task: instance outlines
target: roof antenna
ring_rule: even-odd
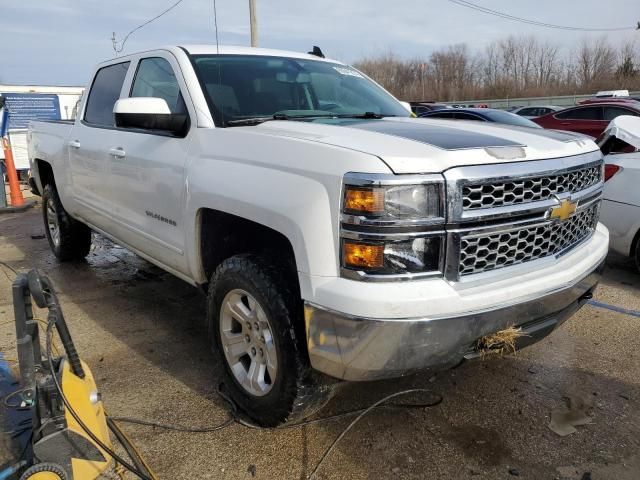
[[[216,0],[213,0],[214,18],[215,33],[216,43],[216,53],[219,54],[219,43],[218,32],[217,15]]]
[[[321,49],[317,46],[313,46],[313,47],[312,51],[308,52],[308,54],[316,56],[321,58],[325,58],[325,57]]]

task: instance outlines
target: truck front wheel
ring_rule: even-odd
[[[286,269],[264,256],[245,254],[232,257],[222,262],[212,276],[207,297],[207,312],[210,336],[214,351],[224,366],[225,390],[240,409],[261,426],[270,427],[303,418],[320,408],[330,397],[331,387],[322,384],[310,368],[302,335],[296,335],[296,325],[303,326],[301,301],[287,278]]]
[[[91,231],[88,226],[72,218],[65,210],[58,195],[55,185],[51,184],[47,184],[43,189],[42,200],[43,218],[45,226],[45,231],[50,247],[57,259],[63,262],[86,257],[90,251],[91,241]]]

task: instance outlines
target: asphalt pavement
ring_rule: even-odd
[[[413,388],[426,388],[443,398],[438,406],[416,409],[379,408],[362,418],[337,446],[318,471],[318,479],[492,479],[635,480],[640,479],[640,276],[627,260],[611,256],[593,304],[587,305],[547,339],[512,356],[467,362],[455,370],[383,382],[340,385],[332,401],[316,416],[321,417],[368,406],[392,392]],[[87,262],[59,264],[42,237],[43,225],[39,207],[25,213],[0,215],[0,259],[17,270],[38,267],[53,279],[80,355],[93,371],[110,414],[196,427],[215,425],[227,419],[228,405],[217,394],[221,368],[210,353],[204,326],[204,293],[97,235]],[[213,433],[184,433],[128,424],[123,427],[161,479],[306,479],[329,446],[354,417],[347,417],[290,429],[257,431],[237,424]],[[0,351],[15,369],[15,338],[10,288],[13,272],[0,265]],[[568,399],[588,417],[588,424],[575,427],[576,432],[562,437],[549,428],[552,413],[568,408]],[[0,465],[7,454],[7,440],[0,435]],[[404,400],[417,403],[426,399],[413,397]]]

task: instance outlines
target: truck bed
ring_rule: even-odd
[[[28,134],[28,149],[31,168],[33,171],[35,160],[45,160],[53,165],[65,159],[68,147],[67,143],[73,126],[73,121],[63,120],[58,121],[31,121],[29,125]]]

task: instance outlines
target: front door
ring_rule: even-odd
[[[185,164],[191,135],[175,136],[165,132],[118,128],[110,148],[110,180],[114,202],[114,214],[120,224],[118,236],[126,243],[166,265],[182,273],[188,272],[186,259],[184,253],[186,227],[183,222],[185,185]],[[130,97],[155,97],[165,99],[172,113],[189,113],[183,92],[187,91],[182,80],[177,78],[178,65],[170,54],[161,52],[156,55],[139,59],[130,90]]]

